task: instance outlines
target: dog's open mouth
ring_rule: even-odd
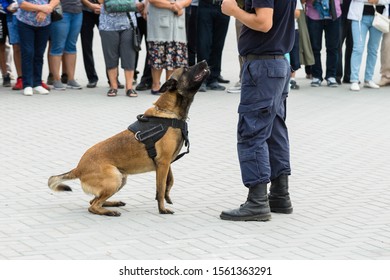
[[[204,69],[199,73],[194,76],[194,80],[195,82],[199,82],[203,81],[205,77],[206,77],[210,74],[210,70],[207,68],[208,69]]]
[[[193,81],[196,82],[203,82],[203,81],[210,73],[209,66],[208,68],[207,62],[203,61],[195,65],[198,67],[195,69],[196,73],[193,78]]]

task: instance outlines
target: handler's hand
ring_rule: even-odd
[[[221,7],[222,13],[229,16],[234,16],[234,13],[235,11],[238,7],[236,0],[223,0]]]

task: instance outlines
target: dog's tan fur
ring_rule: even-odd
[[[156,170],[156,198],[158,202],[158,209],[161,214],[172,214],[173,211],[165,207],[164,198],[167,203],[172,204],[169,194],[174,181],[170,163],[175,159],[183,146],[184,140],[180,129],[170,127],[166,133],[155,145],[157,155],[154,161],[149,157],[144,144],[136,140],[132,131],[125,130],[93,146],[85,152],[76,168],[64,174],[50,177],[48,183],[49,187],[55,191],[71,191],[71,188],[62,182],[79,178],[83,191],[94,196],[90,203],[89,211],[95,214],[113,216],[119,216],[121,212],[109,210],[103,207],[125,206],[122,201],[106,201],[113,195],[121,189],[126,183],[128,175]],[[174,118],[186,120],[189,108],[198,89],[209,73],[207,63],[201,62],[187,70],[182,68],[175,70],[169,79],[159,90],[162,94],[152,107],[145,111],[144,116],[155,117]]]

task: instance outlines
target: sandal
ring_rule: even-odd
[[[117,89],[111,89],[111,87],[107,93],[108,98],[109,97],[113,97],[117,96]]]
[[[136,91],[132,89],[130,89],[126,91],[126,95],[129,97],[138,97],[138,95]]]
[[[159,90],[155,90],[151,89],[151,94],[154,95],[160,95],[160,94]]]

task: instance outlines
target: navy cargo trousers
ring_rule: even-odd
[[[241,81],[242,82],[240,103],[238,109],[239,117],[237,131],[237,144],[238,154],[243,182],[246,187],[267,183],[283,174],[291,175],[288,131],[285,123],[286,115],[286,100],[289,89],[290,67],[287,59],[281,58],[276,59],[261,59],[249,60],[244,63]]]

